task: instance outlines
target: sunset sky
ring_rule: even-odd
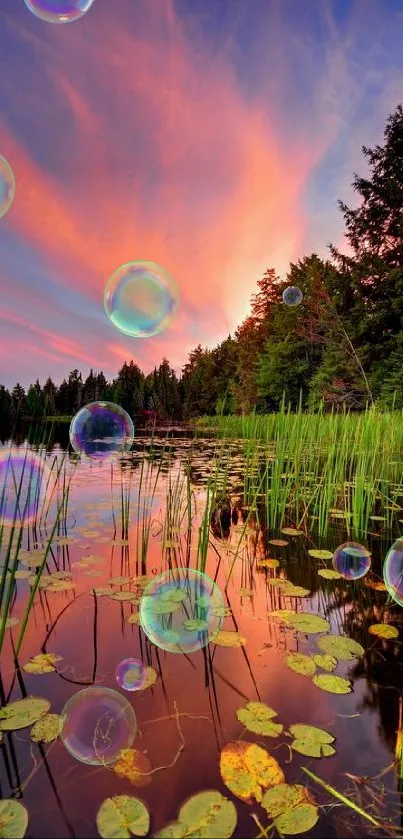
[[[194,345],[215,346],[245,318],[258,279],[269,266],[283,277],[290,262],[313,251],[326,256],[328,242],[342,243],[343,225],[336,199],[354,200],[350,186],[354,172],[366,173],[360,146],[380,143],[387,116],[403,98],[403,5],[401,0],[134,0],[98,0],[81,20],[65,25],[45,24],[31,14],[22,0],[0,0],[0,152],[10,163],[16,176],[16,196],[9,213],[0,220],[0,383],[10,387],[50,376],[58,383],[76,366],[86,375],[91,367],[113,378],[124,361],[133,358],[146,373],[166,355],[178,372]],[[118,332],[104,315],[103,290],[107,278],[120,264],[137,259],[159,262],[175,277],[180,293],[179,315],[163,334],[149,339],[132,339]]]

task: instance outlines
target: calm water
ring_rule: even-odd
[[[264,827],[270,821],[260,805],[235,799],[220,778],[220,753],[225,745],[240,738],[261,744],[281,763],[287,782],[306,783],[321,807],[319,823],[305,837],[375,836],[378,831],[303,775],[304,765],[379,819],[387,819],[397,827],[401,822],[401,799],[394,770],[380,774],[393,763],[402,683],[401,641],[383,641],[368,634],[368,625],[390,619],[400,630],[402,611],[398,608],[388,611],[386,594],[363,585],[322,579],[317,573],[318,567],[331,567],[331,562],[311,558],[307,552],[314,547],[332,551],[347,538],[344,530],[334,529],[324,543],[314,535],[286,536],[270,529],[269,522],[259,527],[253,514],[234,560],[247,512],[242,506],[242,460],[235,447],[231,456],[232,487],[222,519],[222,533],[216,516],[211,523],[206,571],[224,591],[229,569],[234,568],[225,593],[232,614],[224,619],[223,629],[239,631],[247,644],[233,649],[215,645],[186,657],[163,652],[150,645],[140,627],[127,621],[138,606],[95,595],[93,589],[115,576],[153,575],[166,569],[170,561],[195,567],[198,532],[206,496],[206,482],[216,442],[209,440],[194,442],[178,438],[170,441],[170,460],[160,472],[154,494],[144,478],[138,505],[143,444],[148,442],[137,438],[135,455],[111,474],[110,467],[71,461],[67,470],[73,474],[66,525],[58,534],[68,540],[61,545],[54,541],[46,571],[71,570],[75,588],[67,592],[38,592],[20,656],[21,665],[42,650],[62,656],[53,673],[41,675],[15,674],[10,642],[19,627],[8,633],[1,661],[2,702],[28,694],[49,698],[53,713],[60,713],[67,700],[85,685],[95,684],[117,689],[115,667],[125,657],[139,658],[159,672],[155,685],[141,692],[125,693],[135,711],[139,730],[133,747],[146,755],[154,771],[140,788],[116,776],[109,768],[88,766],[74,760],[59,739],[50,745],[31,744],[28,729],[5,734],[0,750],[1,797],[19,797],[29,811],[28,837],[92,837],[97,835],[95,817],[105,797],[124,794],[141,797],[151,813],[151,836],[176,818],[180,806],[190,796],[204,789],[218,789],[235,803],[239,819],[234,837],[256,837],[260,832],[251,814],[255,813]],[[336,695],[319,690],[310,678],[291,671],[284,660],[288,652],[317,653],[317,636],[298,633],[266,615],[268,611],[282,608],[319,614],[329,621],[332,633],[344,634],[360,642],[366,651],[364,656],[351,662],[339,662],[336,673],[351,680],[354,689],[348,695]],[[336,755],[316,760],[290,751],[284,734],[277,740],[244,731],[235,712],[249,700],[262,701],[274,709],[285,729],[294,723],[308,723],[327,730],[335,737]],[[185,458],[192,446],[193,530],[187,528],[186,497],[182,498],[174,529],[175,549],[166,546],[167,493],[183,475]],[[383,556],[397,534],[385,535],[377,522],[372,533],[360,539],[372,552],[374,573],[381,574]],[[306,598],[288,598],[269,582],[282,576],[312,592]],[[129,545],[115,544],[122,536],[120,501],[122,487],[130,496]],[[21,616],[29,590],[27,581],[20,578],[12,615]],[[26,534],[22,547],[42,546],[46,541],[46,531]],[[141,541],[146,521],[151,522],[146,561],[142,562]],[[258,567],[267,556],[280,560],[277,569]],[[159,438],[153,444],[157,464],[165,442]],[[79,562],[89,555],[101,558],[89,566]],[[48,456],[61,458],[62,448],[56,444]],[[268,544],[272,538],[287,540],[286,546]],[[113,591],[129,588],[124,584]]]

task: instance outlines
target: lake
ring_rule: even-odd
[[[393,531],[385,532],[382,516],[375,517],[370,530],[358,539],[372,556],[371,572],[359,580],[328,579],[317,572],[332,569],[331,557],[337,546],[349,540],[344,521],[335,517],[324,539],[316,535],[314,518],[298,529],[298,521],[286,521],[281,528],[272,528],[259,504],[244,503],[243,486],[245,471],[244,451],[239,441],[224,444],[219,467],[227,476],[208,486],[217,451],[217,440],[161,436],[137,437],[133,452],[113,465],[66,458],[63,477],[70,484],[68,503],[54,532],[46,562],[44,584],[36,593],[15,669],[14,650],[36,569],[29,559],[40,558],[52,532],[61,485],[50,500],[46,521],[24,530],[11,615],[20,621],[7,630],[1,656],[1,705],[32,695],[49,700],[52,714],[60,714],[69,698],[91,684],[118,690],[132,706],[137,722],[135,766],[131,779],[118,775],[112,766],[91,766],[74,759],[59,737],[48,744],[32,742],[29,727],[4,732],[0,750],[1,797],[18,799],[28,809],[28,837],[92,837],[97,835],[96,816],[106,797],[134,796],[144,802],[152,820],[148,835],[154,836],[177,818],[184,801],[204,790],[216,790],[235,804],[237,824],[231,835],[239,839],[260,836],[273,821],[259,801],[269,784],[264,782],[264,770],[247,768],[247,744],[256,744],[278,762],[286,783],[307,786],[312,808],[317,808],[317,823],[302,834],[308,837],[389,836],[402,825],[401,794],[394,764],[402,691],[401,607],[389,603],[382,582],[382,559],[402,528],[396,515]],[[152,644],[140,625],[139,608],[144,588],[161,573],[175,567],[201,568],[218,586],[225,600],[220,634],[205,647],[189,654],[169,653]],[[138,691],[122,691],[114,677],[118,663],[131,656],[147,665],[149,685]],[[307,755],[299,751],[290,727],[299,723],[327,731],[330,756],[312,757],[312,733]],[[327,652],[319,644],[329,633],[355,640],[365,652],[339,651],[333,673],[328,661],[312,658]],[[58,656],[50,672],[38,674],[23,670],[26,663],[40,653]],[[215,836],[213,822],[202,821],[184,833],[175,828],[165,836]],[[48,447],[48,464],[61,463],[67,439],[63,437]],[[367,631],[373,624],[389,624],[398,630],[397,638],[383,639]],[[302,612],[322,617],[330,627],[318,630],[294,618]],[[239,796],[241,775],[251,778],[260,795]],[[354,811],[321,784],[320,780],[354,803],[368,818]],[[237,755],[233,780],[223,781],[219,765],[228,779],[228,756]],[[328,692],[331,675],[342,677],[343,693]],[[274,711],[265,715],[261,706],[246,706],[248,702],[261,703]],[[262,724],[271,720],[270,734],[262,733]],[[3,566],[7,530],[1,552]],[[279,835],[272,826],[266,836]],[[304,772],[305,766],[319,781]]]

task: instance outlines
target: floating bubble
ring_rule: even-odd
[[[121,661],[118,665],[116,671],[116,679],[119,686],[123,689],[130,691],[138,690],[144,685],[146,678],[147,672],[146,668],[141,661],[133,658],[128,658]]]
[[[390,595],[395,602],[403,607],[403,539],[401,538],[393,543],[386,555],[383,568],[383,576],[386,587]]]
[[[291,286],[286,288],[283,292],[282,297],[284,303],[289,306],[295,306],[299,305],[302,301],[303,295],[300,289],[293,286]]]
[[[137,730],[136,716],[131,705],[125,697],[115,690],[99,686],[92,686],[74,694],[65,705],[62,711],[62,723],[61,738],[66,748],[72,756],[81,762],[93,765],[101,765],[114,763],[118,758],[120,750],[130,748],[135,738]]]
[[[177,312],[178,304],[178,290],[175,282],[165,269],[152,262],[137,261],[120,266],[112,275],[106,283],[104,293],[104,306],[106,314],[116,328],[125,334],[135,337],[150,337],[160,333],[168,326]]]
[[[25,0],[26,7],[37,17],[44,22],[53,23],[67,23],[75,21],[81,18],[92,6],[95,0]]]
[[[54,479],[44,456],[32,451],[25,447],[19,448],[6,448],[0,452],[0,525],[10,526],[14,523],[18,526],[22,524],[28,525],[39,519],[43,511],[47,496],[52,490]]]
[[[113,455],[129,451],[134,440],[134,428],[133,423],[129,415],[122,407],[111,402],[99,401],[87,404],[72,419],[69,432],[71,444],[76,453],[83,454],[98,460],[106,459]]]
[[[357,543],[351,542],[347,542],[339,546],[334,553],[332,561],[333,568],[347,580],[356,580],[362,578],[369,570],[371,566],[371,554],[365,547]]]
[[[2,218],[8,211],[13,201],[15,193],[15,180],[13,172],[9,163],[4,157],[0,155],[0,218]]]
[[[225,611],[225,601],[219,588],[210,577],[196,570],[172,568],[151,580],[144,591],[140,604],[140,623],[145,633],[153,644],[166,651],[176,653],[191,653],[207,645],[219,633]]]

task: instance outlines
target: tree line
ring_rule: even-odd
[[[359,410],[372,403],[385,408],[403,409],[403,108],[400,103],[386,122],[383,145],[362,149],[369,171],[368,177],[355,176],[352,184],[359,201],[355,209],[339,201],[351,254],[343,255],[330,243],[328,260],[312,254],[290,264],[286,277],[281,280],[271,267],[257,283],[258,291],[252,297],[249,315],[235,331],[213,349],[197,347],[189,353],[188,360],[178,377],[166,358],[147,376],[134,362],[124,363],[116,378],[110,383],[102,372],[91,371],[85,380],[76,368],[58,387],[49,377],[42,386],[38,380],[25,391],[18,382],[10,392],[0,384],[0,418],[12,422],[18,417],[71,416],[89,401],[108,400],[121,404],[133,417],[146,410],[177,420],[207,415],[276,410],[284,403],[294,409],[298,407],[313,409],[320,404],[332,410]],[[289,285],[297,286],[303,293],[302,303],[295,308],[282,303],[282,292]]]

